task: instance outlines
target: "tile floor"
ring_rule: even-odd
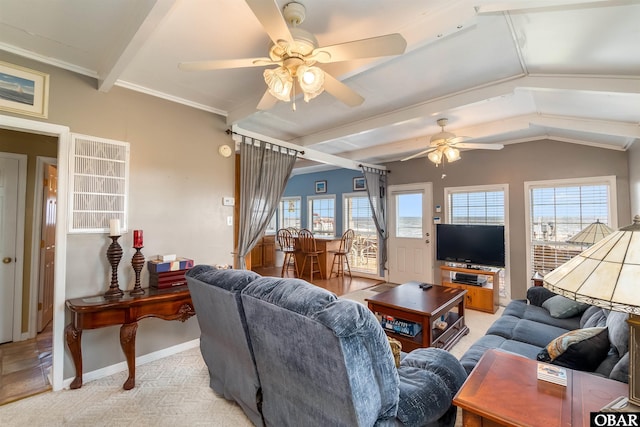
[[[51,386],[48,379],[48,375],[52,362],[52,321],[44,330],[33,339],[17,342],[4,343],[0,345],[0,405],[15,401],[19,399],[50,390]]]

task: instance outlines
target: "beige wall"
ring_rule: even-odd
[[[233,215],[233,207],[222,207],[222,197],[234,195],[234,158],[223,158],[217,154],[218,145],[231,143],[223,117],[115,86],[107,93],[96,91],[97,80],[0,52],[0,60],[48,73],[51,84],[48,123],[69,126],[72,132],[130,142],[130,189],[129,221],[130,229],[144,229],[145,257],[165,252],[192,258],[198,263],[232,263],[232,227],[226,225],[226,217]],[[101,294],[110,286],[110,269],[106,257],[108,239],[105,234],[69,234],[67,247],[66,299]],[[196,319],[192,318],[185,323],[146,319],[139,323],[135,354],[142,355],[198,338],[199,330]],[[112,327],[84,332],[82,339],[84,371],[88,372],[125,361],[119,343],[119,328]],[[130,230],[120,241],[125,250],[119,269],[120,288],[132,289],[134,277],[129,261],[132,255],[132,234]],[[69,378],[75,373],[66,350],[64,377]],[[142,279],[147,284],[148,277],[145,268]],[[63,345],[63,337],[56,337],[58,345]]]
[[[0,129],[0,152],[27,154],[27,176],[25,208],[25,221],[23,265],[22,319],[22,333],[27,332],[29,317],[30,281],[31,245],[33,233],[32,227],[34,214],[34,191],[36,180],[36,160],[38,156],[53,158],[57,158],[57,139],[42,135],[30,134]]]
[[[629,150],[629,159],[628,157],[630,175],[629,173],[631,206],[631,216],[640,215],[640,143],[636,143],[631,146]],[[620,224],[620,226],[627,225],[625,224]]]
[[[419,158],[404,162],[395,162],[385,165],[390,169],[389,184],[393,185],[420,182],[433,182],[433,206],[440,205],[445,209],[444,194],[445,187],[503,184],[509,184],[509,220],[511,299],[524,298],[530,283],[526,270],[525,198],[524,182],[532,181],[615,175],[617,184],[618,216],[618,225],[630,224],[629,168],[627,152],[597,148],[575,144],[549,141],[548,140],[507,145],[501,151],[477,150],[461,152],[461,160],[436,167],[425,158]],[[438,214],[434,212],[432,216],[440,216],[444,218],[444,213]]]

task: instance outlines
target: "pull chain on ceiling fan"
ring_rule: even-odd
[[[403,159],[400,161],[405,161],[427,154],[427,158],[437,166],[444,162],[445,157],[450,163],[461,159],[459,148],[499,150],[503,148],[503,144],[498,144],[462,143],[464,141],[472,138],[463,136],[458,136],[444,129],[448,122],[446,118],[437,119],[437,124],[441,127],[441,131],[430,138],[429,148],[426,149]]]
[[[347,105],[352,106],[359,106],[365,100],[360,95],[314,64],[338,62],[356,59],[404,54],[406,47],[406,41],[399,33],[391,34],[318,48],[318,43],[314,35],[299,27],[306,17],[306,9],[301,3],[293,2],[284,6],[282,14],[275,0],[245,0],[266,31],[273,43],[269,51],[269,58],[255,58],[186,62],[179,63],[180,70],[197,71],[274,65],[279,67],[264,70],[263,76],[268,88],[258,105],[258,109],[266,110],[274,106],[278,100],[288,102],[295,97],[295,85],[299,86],[306,102],[326,91]]]

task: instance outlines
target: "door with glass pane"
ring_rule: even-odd
[[[388,281],[394,283],[404,283],[410,281],[433,282],[433,225],[430,219],[430,215],[432,203],[432,192],[430,183],[420,183],[416,184],[389,186],[389,221],[390,229],[388,245],[389,274]]]

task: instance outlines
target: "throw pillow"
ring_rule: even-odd
[[[387,336],[389,344],[393,354],[396,367],[397,369],[400,365],[400,356],[402,347],[402,343],[398,340]]]
[[[582,303],[572,300],[561,295],[556,295],[542,302],[542,307],[548,310],[551,316],[555,318],[567,318],[575,316],[585,311],[589,306],[589,304]]]
[[[610,347],[608,335],[608,331],[606,327],[595,327],[575,330],[566,333],[560,336],[547,345],[537,356],[537,360],[573,369],[585,371],[594,371],[598,366],[606,357]]]

